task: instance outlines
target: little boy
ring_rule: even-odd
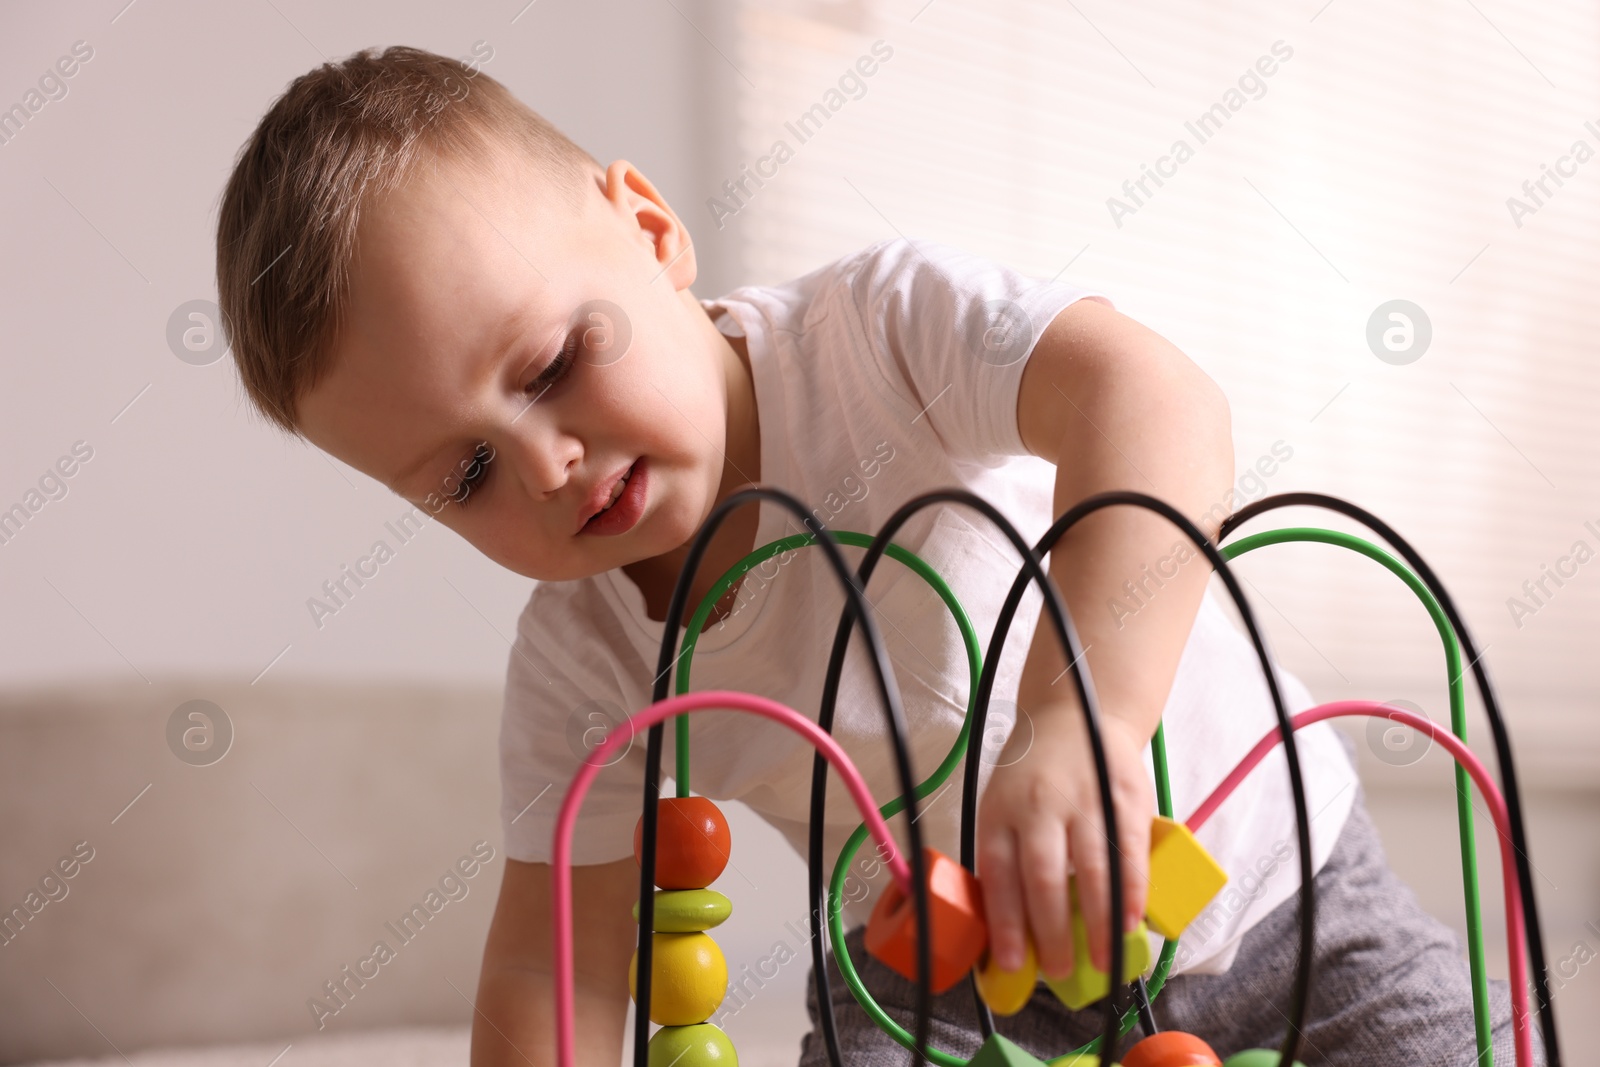
[[[549,864],[555,813],[575,771],[612,724],[649,703],[668,599],[692,537],[716,503],[749,482],[786,488],[832,529],[874,533],[904,501],[934,488],[964,486],[991,501],[1032,544],[1061,512],[1093,492],[1130,488],[1167,500],[1213,537],[1234,503],[1230,417],[1220,389],[1174,346],[1116,311],[1102,293],[1035,280],[940,243],[885,239],[780,286],[745,286],[715,301],[695,298],[696,258],[687,228],[640,170],[620,159],[604,167],[484,74],[430,53],[397,47],[317,68],[289,86],[244,147],[220,206],[218,287],[242,381],[259,412],[423,507],[501,565],[536,580],[510,658],[500,744],[507,867],[481,966],[472,1042],[473,1064],[553,1063]],[[1143,914],[1153,789],[1146,745],[1165,722],[1177,814],[1188,814],[1275,720],[1251,647],[1208,593],[1204,558],[1159,516],[1121,506],[1087,518],[1051,554],[1048,568],[1073,614],[1097,691],[1120,828],[1115,850],[1107,847],[1080,707],[1036,588],[1028,591],[1000,664],[983,752],[977,858],[996,960],[1015,969],[1031,945],[1044,975],[1063,977],[1073,968],[1065,876],[1077,872],[1092,961],[1107,967],[1110,931],[1131,929]],[[1318,961],[1302,1057],[1307,1062],[1469,1063],[1474,1059],[1467,974],[1452,934],[1424,913],[1386,866],[1338,735],[1324,724],[1300,733],[1318,886]],[[1221,1053],[1281,1043],[1293,956],[1297,859],[1286,770],[1280,753],[1255,772],[1199,835],[1232,880],[1182,940],[1177,972],[1155,1004],[1161,1024],[1198,1033]],[[644,782],[642,737],[595,779],[573,839],[577,1010],[582,1064],[613,1067],[621,1058],[638,876],[631,845]],[[693,687],[757,691],[814,714],[842,597],[819,551],[796,550],[749,574],[720,600],[693,658]],[[907,568],[885,560],[867,587],[903,696],[918,781],[938,765],[961,731],[970,685],[965,647],[941,600]],[[691,717],[693,790],[746,803],[805,853],[813,751],[798,737],[764,720],[718,712]],[[985,642],[1019,563],[1009,543],[970,508],[926,509],[895,537],[947,579]],[[881,705],[858,639],[846,663],[833,730],[882,804],[899,793]],[[789,512],[765,503],[736,511],[719,529],[690,587],[689,610],[749,551],[803,528]],[[860,928],[887,876],[880,864],[858,861],[845,885],[851,955],[882,1003],[909,1026],[914,987],[864,954]],[[1001,1030],[1040,1057],[1058,1055],[1098,1032],[1098,1011],[1069,1012],[1043,987]],[[906,1055],[854,1003],[830,957],[837,1020],[848,1065],[902,1063]],[[934,1046],[970,1057],[980,1038],[965,984],[937,999]],[[924,843],[958,857],[959,794],[921,802]],[[827,805],[826,855],[834,858],[861,816],[836,784]],[[801,885],[773,886],[734,849],[735,892],[783,892],[803,916]],[[1126,878],[1126,915],[1109,916],[1105,872],[1115,854]],[[762,983],[748,968],[732,977],[723,1021]],[[1297,678],[1278,672],[1293,713],[1314,703]],[[805,1065],[827,1062],[815,1029],[800,1050]],[[1504,987],[1496,988],[1497,1044],[1509,1035]]]

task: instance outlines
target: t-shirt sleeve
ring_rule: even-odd
[[[1009,456],[1029,454],[1018,429],[1016,413],[1022,372],[1040,334],[1061,309],[1086,296],[1113,306],[1105,294],[1065,283],[1042,281],[949,245],[920,239],[895,238],[864,249],[849,285],[858,339],[903,401],[908,420],[924,421],[953,458],[987,467],[999,466]]]
[[[564,798],[581,765],[629,713],[628,684],[613,645],[586,617],[560,598],[540,598],[538,586],[518,621],[518,630],[509,659],[499,739],[501,786],[500,812],[506,855],[519,861],[550,863],[554,849],[554,834]],[[645,761],[645,735],[639,735],[626,744],[619,755],[608,755],[585,795],[574,826],[570,854],[573,865],[601,864],[631,856],[633,832],[641,811]]]

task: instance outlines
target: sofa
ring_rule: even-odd
[[[500,686],[296,678],[259,681],[194,676],[70,681],[0,690],[0,906],[11,917],[0,932],[0,1064],[136,1064],[140,1067],[308,1067],[366,1063],[421,1067],[465,1063],[479,959],[503,868],[496,755]],[[805,927],[804,866],[778,833],[739,804],[725,804],[742,870],[760,872],[760,891],[733,886],[734,916],[717,932],[732,974],[772,952],[775,935],[789,939],[796,956],[726,1023],[745,1067],[786,1067],[799,1059],[809,948],[792,935]],[[1540,793],[1538,767],[1528,767],[1528,818],[1539,867],[1551,964],[1572,966],[1558,994],[1569,1050],[1594,1044],[1600,1005],[1600,967],[1573,962],[1580,943],[1600,952],[1600,930],[1584,924],[1600,914],[1600,840],[1592,833],[1600,799],[1591,786]],[[1389,767],[1358,744],[1370,804],[1396,867],[1433,911],[1459,926],[1460,894],[1448,768],[1436,752],[1417,768]],[[1503,945],[1492,834],[1480,835],[1492,964],[1503,975]],[[392,945],[392,957],[374,961],[376,942]]]

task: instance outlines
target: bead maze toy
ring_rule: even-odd
[[[1490,811],[1500,846],[1517,1067],[1533,1066],[1531,978],[1547,1063],[1561,1065],[1516,775],[1506,728],[1482,659],[1446,589],[1410,544],[1375,516],[1339,498],[1309,493],[1278,494],[1250,504],[1225,520],[1214,545],[1183,515],[1155,497],[1124,491],[1097,494],[1068,509],[1032,547],[988,502],[960,488],[925,493],[901,507],[875,536],[827,529],[792,496],[771,486],[750,486],[720,502],[696,534],[669,603],[652,703],[617,726],[580,767],[563,799],[554,835],[552,908],[558,1063],[574,1066],[570,856],[572,832],[587,788],[615,751],[647,729],[645,789],[633,847],[640,870],[639,941],[628,975],[635,1008],[634,1067],[737,1067],[737,1053],[726,1033],[709,1021],[727,990],[727,964],[708,931],[731,915],[731,901],[711,888],[732,852],[727,825],[714,801],[690,794],[688,714],[710,709],[762,715],[801,735],[816,749],[808,866],[814,978],[823,1038],[832,1067],[847,1067],[839,1049],[820,928],[824,905],[839,968],[857,1001],[878,1026],[914,1055],[944,1067],[1043,1067],[1043,1061],[994,1030],[993,1014],[1014,1015],[1032,998],[1040,980],[1073,1011],[1099,1002],[1105,1023],[1100,1038],[1048,1060],[1050,1067],[1095,1067],[1137,1023],[1147,1033],[1118,1060],[1123,1067],[1297,1067],[1311,979],[1315,903],[1306,802],[1294,730],[1342,716],[1379,716],[1424,733],[1454,758],[1478,1063],[1493,1064],[1470,791],[1475,784]],[[983,729],[1000,652],[1027,584],[1041,587],[1043,613],[1064,648],[1087,727],[1107,836],[1116,840],[1116,820],[1093,686],[1066,606],[1040,563],[1070,526],[1103,507],[1144,507],[1170,520],[1208,557],[1237,607],[1265,676],[1278,722],[1194,812],[1179,822],[1172,811],[1164,733],[1159,727],[1151,742],[1159,813],[1152,827],[1146,923],[1165,939],[1152,972],[1144,928],[1111,941],[1108,971],[1091,965],[1071,882],[1075,968],[1060,982],[1041,977],[1031,943],[1019,972],[1001,972],[991,959],[974,854],[979,753],[967,740]],[[1282,1048],[1239,1050],[1222,1060],[1200,1035],[1158,1030],[1150,1007],[1164,984],[1183,932],[1228,879],[1193,835],[1276,745],[1283,745],[1294,799],[1301,880],[1298,892],[1299,950]],[[1369,700],[1338,701],[1288,715],[1261,633],[1227,561],[1250,550],[1291,541],[1319,542],[1353,550],[1384,565],[1419,597],[1442,636],[1450,696],[1451,730],[1407,710]],[[722,690],[689,691],[689,661],[711,609],[741,575],[772,556],[807,544],[820,547],[846,594],[817,722],[766,696]],[[966,721],[952,749],[928,780],[914,783],[899,693],[864,588],[885,553],[915,571],[943,598],[964,638],[972,683]],[[944,580],[891,538],[918,510],[942,504],[962,505],[983,513],[1012,543],[1022,563],[983,656],[973,626]],[[880,806],[830,731],[847,642],[859,621],[883,702],[902,795]],[[844,946],[841,887],[853,856],[871,835],[892,878],[872,910],[865,937],[869,953],[919,986],[914,1036],[887,1015],[863,986]],[[794,512],[809,532],[771,542],[736,563],[707,593],[675,648],[691,582],[714,531],[733,509],[765,499]],[[928,1046],[931,996],[949,989],[968,977],[985,1043],[970,1060]],[[922,844],[916,805],[947,779],[964,762],[960,862]],[[1289,505],[1336,511],[1375,532],[1405,560],[1351,534],[1312,528],[1275,529],[1219,548],[1244,522]],[[829,766],[838,772],[863,819],[835,861],[825,893],[822,823]],[[1464,676],[1470,670],[1488,716],[1504,791],[1466,745]],[[677,797],[660,798],[662,724],[675,719]],[[909,849],[899,851],[884,820],[906,810]],[[1120,866],[1109,864],[1110,915],[1124,910]],[[837,545],[867,548],[853,577]],[[667,695],[676,664],[677,695]]]

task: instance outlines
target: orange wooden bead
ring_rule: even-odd
[[[725,869],[731,850],[731,838],[727,822],[717,805],[704,796],[660,798],[658,808],[655,884],[662,889],[673,890],[698,889],[709,886]],[[642,867],[643,835],[643,818],[642,814],[634,830],[634,857]]]
[[[1193,1035],[1179,1031],[1163,1031],[1147,1037],[1135,1044],[1121,1060],[1122,1067],[1220,1067],[1222,1060],[1205,1041]]]
[[[937,994],[945,992],[969,972],[987,947],[988,937],[980,883],[974,874],[936,849],[925,847],[932,946],[932,991]],[[913,982],[917,981],[916,920],[912,899],[902,892],[897,882],[891,882],[883,891],[869,919],[865,936],[866,949],[876,958]]]

